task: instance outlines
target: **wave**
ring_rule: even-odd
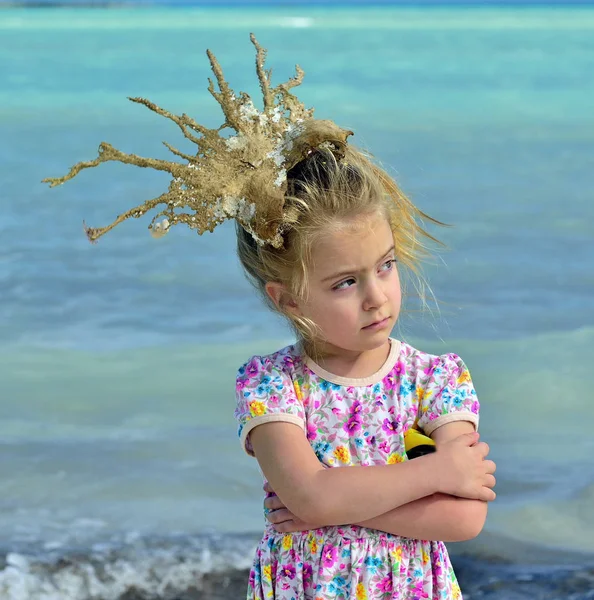
[[[126,543],[96,545],[90,549],[75,549],[65,552],[51,550],[43,554],[25,549],[7,553],[0,560],[0,590],[3,600],[149,600],[199,599],[226,600],[244,597],[247,589],[247,578],[258,536],[210,535],[184,538],[130,539]],[[572,567],[554,557],[538,562],[538,549],[525,547],[523,557],[530,556],[532,564],[511,563],[508,555],[485,554],[473,549],[452,552],[452,559],[463,590],[468,597],[487,595],[494,600],[511,600],[525,598],[538,598],[554,600],[585,600],[590,597],[594,580],[594,564],[585,557],[574,556]]]

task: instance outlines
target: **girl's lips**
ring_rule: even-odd
[[[385,327],[389,324],[390,317],[386,317],[386,318],[380,321],[378,321],[369,325],[365,327],[362,328],[365,330],[374,330],[381,329]]]

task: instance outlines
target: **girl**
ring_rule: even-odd
[[[482,530],[489,501],[494,500],[494,462],[485,459],[489,448],[477,442],[478,402],[467,368],[457,355],[432,356],[390,337],[402,304],[399,268],[415,267],[422,230],[414,218],[419,214],[388,176],[351,147],[341,160],[328,150],[318,149],[288,172],[287,205],[296,210],[292,227],[285,232],[283,250],[259,245],[241,226],[237,228],[239,257],[248,275],[273,307],[288,318],[297,332],[298,342],[268,356],[255,356],[238,370],[236,415],[244,450],[257,458],[266,480],[268,522],[250,574],[248,598],[302,599],[351,598],[387,599],[460,598],[460,591],[443,542],[470,539]],[[437,442],[438,452],[410,461],[406,459],[403,435],[417,420],[420,427]]]
[[[494,500],[494,463],[486,459],[488,446],[478,442],[478,402],[467,368],[457,355],[432,356],[390,337],[401,305],[400,269],[414,271],[423,252],[421,218],[429,218],[414,207],[385,172],[346,142],[351,133],[326,120],[318,120],[291,92],[303,79],[301,68],[289,81],[271,88],[271,71],[264,70],[265,52],[252,35],[264,108],[259,112],[247,93],[232,92],[214,55],[207,52],[219,89],[211,82],[208,89],[224,111],[225,121],[218,129],[207,128],[185,114],[175,115],[142,98],[129,98],[174,122],[197,149],[192,155],[165,144],[182,162],[140,157],[101,143],[97,159],[76,163],[66,176],[44,180],[57,187],[83,170],[110,160],[171,173],[168,191],[120,214],[108,227],[84,229],[93,242],[122,222],[161,207],[149,226],[153,237],[160,237],[181,222],[201,234],[232,218],[236,221],[239,257],[247,273],[269,304],[288,318],[297,332],[298,342],[269,356],[255,356],[238,370],[236,414],[244,450],[258,459],[269,493],[265,510],[273,509],[257,552],[249,583],[248,598],[287,600],[342,598],[381,599],[459,598],[460,592],[443,542],[476,537],[485,522],[487,502]],[[403,434],[415,425],[423,429],[438,445],[435,453],[407,461]],[[229,127],[235,134],[221,135]]]

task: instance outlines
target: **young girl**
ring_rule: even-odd
[[[258,111],[247,94],[232,93],[213,54],[207,53],[220,90],[208,89],[222,107],[226,120],[219,129],[207,129],[186,115],[176,116],[142,98],[131,99],[174,121],[188,140],[198,146],[194,155],[166,146],[184,162],[171,162],[124,153],[103,142],[97,159],[76,164],[65,177],[47,180],[53,187],[102,162],[115,161],[169,172],[173,176],[167,192],[123,213],[107,228],[84,228],[92,242],[123,221],[162,206],[148,228],[159,238],[180,222],[202,234],[228,219],[236,220],[239,257],[247,273],[271,307],[289,318],[297,334],[297,343],[267,356],[255,356],[239,369],[236,413],[242,445],[258,460],[265,479],[267,525],[250,576],[248,598],[287,600],[460,598],[460,592],[443,542],[469,539],[481,532],[489,501],[494,500],[494,463],[487,459],[488,445],[478,442],[478,402],[468,371],[455,354],[432,356],[390,337],[401,306],[400,270],[414,271],[423,252],[423,213],[416,209],[384,171],[346,141],[352,133],[328,121],[318,121],[290,91],[302,81],[303,73],[272,89],[269,72],[264,69],[265,53],[252,35],[264,109]],[[408,461],[403,436],[413,426],[420,428],[436,442],[437,451]],[[223,138],[221,132],[230,127],[236,133]]]
[[[465,365],[457,355],[432,356],[390,337],[402,303],[398,268],[413,266],[421,229],[415,222],[415,210],[391,184],[392,195],[386,192],[387,176],[351,147],[340,161],[329,151],[317,150],[288,173],[287,203],[298,211],[281,251],[260,246],[240,226],[237,231],[240,260],[249,275],[276,308],[290,319],[298,334],[298,342],[268,356],[255,356],[238,370],[236,411],[241,442],[248,453],[256,456],[267,481],[268,526],[259,545],[249,582],[249,598],[370,598],[460,598],[460,592],[443,542],[470,539],[479,533],[486,518],[486,502],[494,499],[494,464],[486,459],[487,445],[477,442],[478,401]],[[418,420],[418,425],[437,442],[438,452],[410,461],[406,459],[403,435]]]

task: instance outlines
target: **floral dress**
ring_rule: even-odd
[[[289,346],[269,356],[256,356],[239,369],[237,380],[237,405],[235,413],[239,423],[239,438],[246,452],[253,456],[248,434],[255,426],[271,421],[291,422],[301,427],[316,455],[326,467],[393,464],[406,460],[403,434],[416,422],[429,435],[439,426],[457,420],[471,421],[478,428],[479,403],[468,371],[462,360],[455,353],[436,356],[422,352],[405,343],[392,339],[389,355],[381,370],[364,379],[341,378],[326,371],[303,353],[299,345]],[[316,530],[287,534],[277,533],[268,522],[257,549],[248,584],[248,599],[302,600],[353,599],[385,600],[458,599],[462,596],[443,542],[416,540],[357,526],[331,526]]]

